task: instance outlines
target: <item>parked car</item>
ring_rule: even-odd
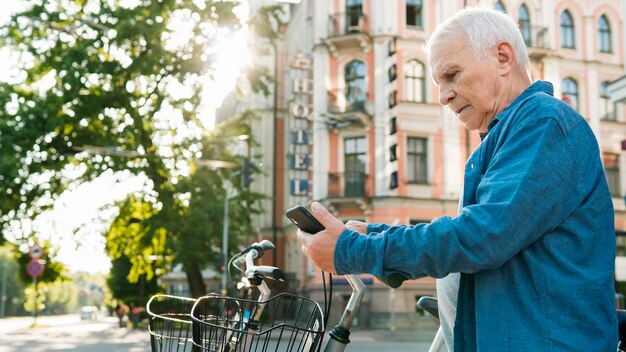
[[[81,320],[98,320],[100,316],[100,310],[95,306],[83,306],[80,312],[80,316]]]

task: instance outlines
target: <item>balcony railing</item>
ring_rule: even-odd
[[[526,45],[530,48],[549,49],[548,31],[548,27],[538,26],[530,26],[530,36],[528,37],[525,35],[524,37]]]
[[[337,13],[330,16],[329,21],[329,36],[339,36],[357,33],[362,33],[366,32],[367,16],[361,13]]]
[[[365,105],[368,96],[367,92],[358,87],[352,87],[350,88],[346,88],[330,90],[328,92],[328,112],[335,114],[340,114],[354,112],[365,112]]]
[[[530,26],[530,33],[524,35],[525,44],[528,48],[530,58],[537,61],[541,59],[550,53],[550,43],[548,33],[548,28],[541,26]]]
[[[345,173],[329,173],[329,179],[328,196],[332,198],[352,198],[367,197],[367,192],[366,187],[367,175],[363,172],[351,172]]]

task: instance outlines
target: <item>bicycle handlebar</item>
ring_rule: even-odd
[[[233,257],[232,264],[240,270],[250,282],[256,285],[261,285],[262,279],[266,277],[275,280],[284,282],[284,275],[281,269],[271,266],[258,266],[254,264],[254,261],[262,257],[265,250],[276,249],[273,243],[267,240],[263,240],[252,244]],[[245,263],[245,270],[240,267]]]

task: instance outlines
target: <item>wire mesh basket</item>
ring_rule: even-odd
[[[147,311],[149,315],[149,328],[152,352],[181,352],[192,351],[191,330],[192,324],[191,311],[196,300],[191,298],[182,297],[167,295],[156,295],[151,298],[147,304]]]
[[[292,294],[284,293],[275,296],[264,302],[220,296],[209,296],[198,299],[193,308],[191,314],[193,322],[193,346],[199,351],[219,352],[248,351],[314,351],[321,342],[324,331],[323,314],[317,302]]]

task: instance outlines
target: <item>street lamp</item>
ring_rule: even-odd
[[[223,260],[224,268],[222,275],[221,285],[222,289],[222,294],[227,296],[227,277],[228,269],[227,271],[228,259],[228,243],[229,221],[229,200],[231,193],[232,189],[232,183],[231,179],[236,176],[240,174],[239,169],[230,174],[227,180],[224,181],[224,188],[225,192],[224,207],[223,231],[222,242],[222,256]]]

